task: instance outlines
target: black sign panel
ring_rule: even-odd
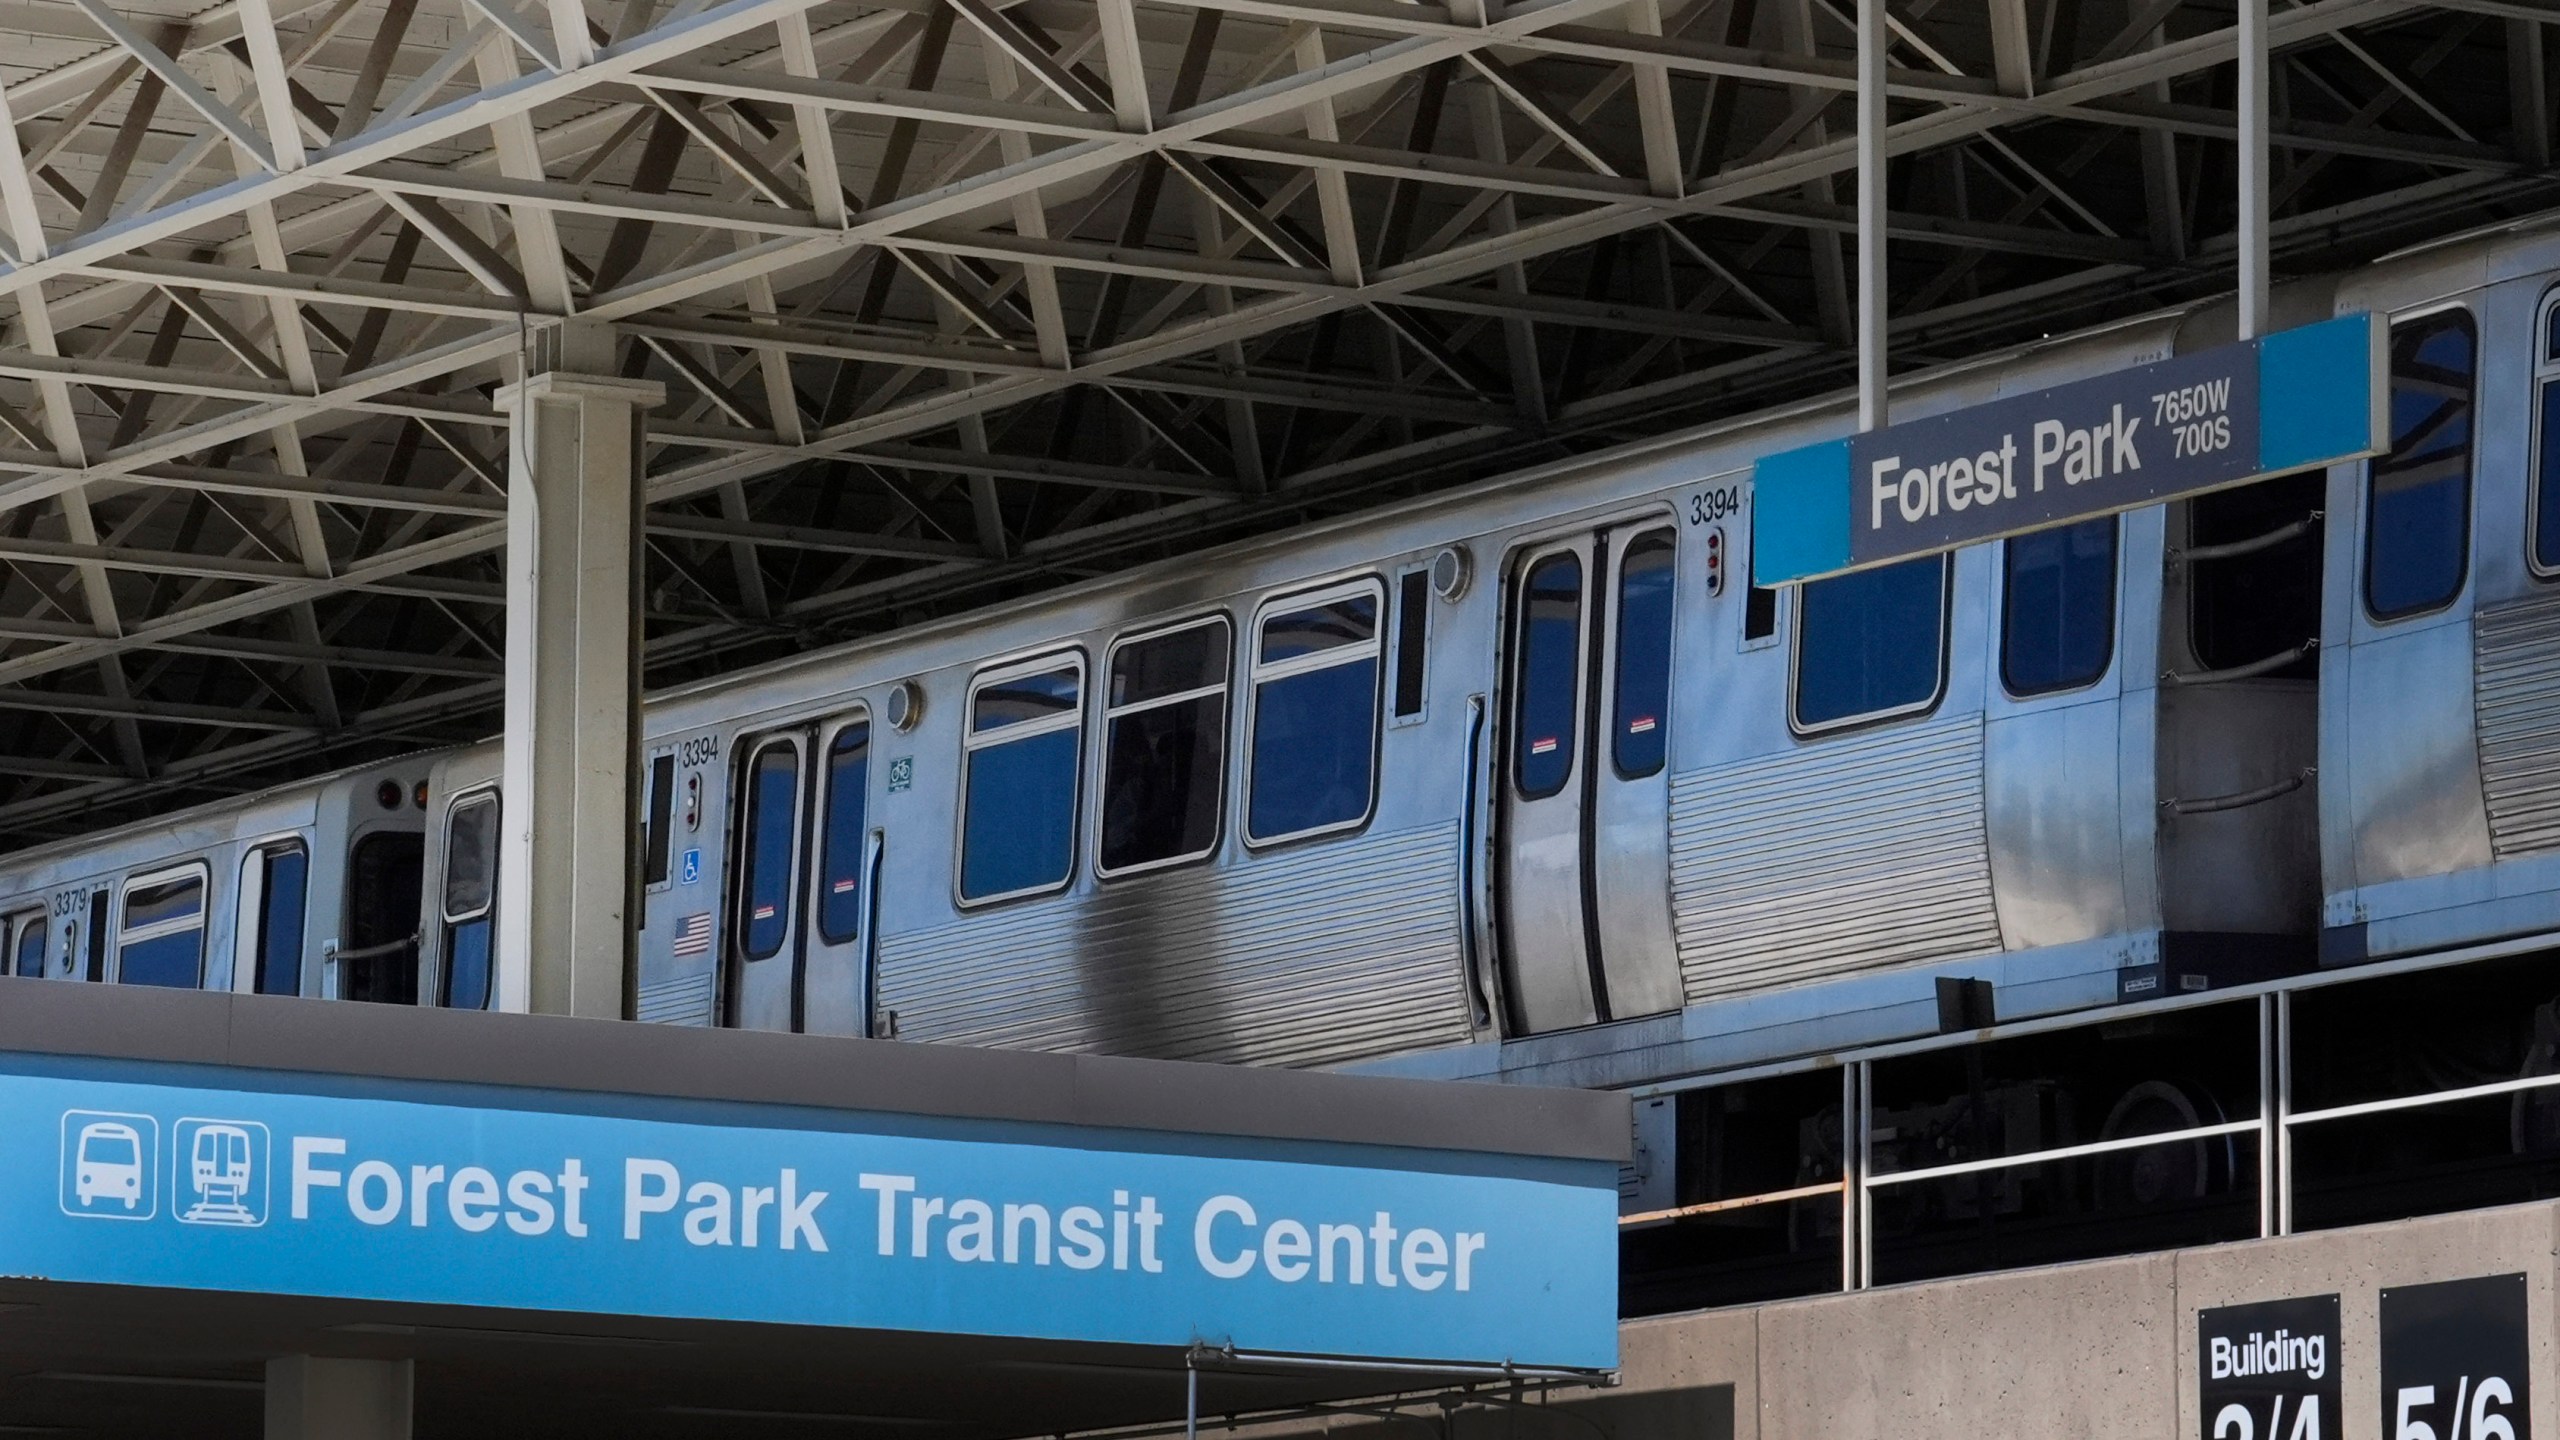
[[[2198,1363],[2201,1440],[2338,1440],[2342,1433],[2339,1296],[2330,1294],[2200,1310],[2198,1317]]]
[[[2385,1440],[2531,1440],[2527,1276],[2519,1273],[2381,1290],[2380,1299],[2381,1433]]]

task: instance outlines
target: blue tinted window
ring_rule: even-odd
[[[303,848],[295,846],[264,851],[258,857],[265,870],[255,939],[257,960],[256,988],[259,994],[290,995],[299,993],[303,950],[308,862]]]
[[[1530,566],[1521,585],[1519,660],[1514,741],[1516,786],[1523,799],[1544,798],[1560,791],[1572,772],[1579,715],[1582,608],[1582,564],[1578,554],[1567,552],[1541,557]]]
[[[2391,449],[2369,464],[2365,597],[2373,616],[2383,620],[2436,608],[2450,601],[2461,586],[2467,562],[2475,335],[2469,312],[2452,309],[2394,326],[2391,344]]]
[[[493,919],[485,914],[479,918],[447,927],[444,972],[445,997],[443,1002],[448,1008],[485,1009],[489,1000]]]
[[[2005,543],[2001,658],[2003,682],[2011,694],[2023,696],[2069,689],[2095,682],[2106,671],[2111,657],[2116,585],[2117,520],[2106,517],[2014,538]]]
[[[47,941],[49,933],[45,913],[39,910],[30,912],[22,919],[15,945],[15,973],[20,976],[39,977],[43,976]]]
[[[2560,379],[2546,379],[2540,384],[2538,400],[2540,425],[2536,477],[2535,529],[2533,554],[2536,565],[2545,569],[2560,569]],[[2560,324],[2560,307],[2554,307],[2554,324]]]
[[[1946,561],[1941,557],[1930,557],[1803,584],[1799,598],[1799,629],[1793,717],[1800,728],[1813,729],[1861,717],[1925,706],[1936,696],[1940,678]]]
[[[1252,677],[1252,731],[1246,829],[1248,840],[1268,841],[1316,831],[1358,825],[1368,817],[1373,792],[1380,678],[1379,591],[1365,587],[1297,602],[1293,608],[1268,612],[1257,623]]]
[[[121,983],[176,988],[193,988],[200,984],[204,914],[204,885],[200,874],[128,885],[118,943],[118,977]]]
[[[1072,863],[1080,728],[1068,727],[973,749],[968,752],[961,897],[973,900],[1056,886],[1067,879]]]
[[[1248,833],[1258,841],[1359,822],[1368,812],[1373,780],[1377,671],[1374,655],[1362,662],[1321,668],[1257,684]]]
[[[1617,643],[1614,681],[1613,760],[1620,777],[1631,779],[1657,773],[1665,762],[1669,718],[1674,588],[1674,542],[1670,531],[1656,531],[1637,537],[1621,557],[1617,609]]]
[[[440,904],[444,923],[444,954],[442,958],[443,1004],[449,1008],[486,1009],[490,993],[494,912],[495,848],[500,807],[497,795],[484,792],[458,801],[448,813],[446,851]]]
[[[866,819],[869,746],[867,723],[855,723],[840,730],[829,746],[826,774],[827,796],[819,877],[818,923],[822,938],[833,944],[843,944],[857,937],[863,920],[862,872]]]
[[[767,745],[753,756],[745,776],[746,812],[740,834],[743,849],[739,893],[739,943],[746,960],[770,958],[780,950],[789,931],[790,878],[798,773],[798,751],[789,743]]]

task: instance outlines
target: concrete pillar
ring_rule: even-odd
[[[613,335],[602,326],[573,321],[544,335],[520,382],[499,390],[495,403],[511,416],[504,755],[497,909],[497,1008],[622,1019],[628,1010],[638,776],[642,414],[664,400],[663,386],[614,377]]]
[[[412,1361],[341,1359],[294,1355],[267,1361],[264,1391],[265,1440],[411,1440],[414,1385]]]

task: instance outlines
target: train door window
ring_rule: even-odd
[[[2536,572],[2547,577],[2560,573],[2560,288],[2553,289],[2543,299],[2535,371],[2535,451],[2531,530],[2531,561]]]
[[[1064,886],[1072,870],[1081,753],[1083,656],[1067,655],[996,669],[973,681],[968,704],[968,729],[964,741],[960,900],[971,903],[1045,892]]]
[[[305,935],[308,864],[307,849],[297,840],[254,847],[243,860],[235,932],[235,974],[252,978],[256,993],[271,995],[299,994]]]
[[[1939,555],[1805,583],[1799,590],[1792,723],[1800,733],[1812,733],[1929,709],[1935,702],[1943,681],[1947,560]]]
[[[790,931],[791,882],[801,768],[800,746],[795,737],[770,738],[752,751],[744,771],[745,811],[739,833],[741,860],[738,899],[737,943],[740,954],[748,961],[768,959],[781,951]]]
[[[457,799],[447,813],[445,859],[440,907],[443,935],[440,1003],[447,1008],[486,1009],[492,991],[496,857],[500,801],[496,792],[484,790]]]
[[[195,988],[201,984],[206,913],[206,869],[199,864],[132,876],[125,884],[121,923],[117,932],[117,978],[119,983],[174,988]]]
[[[1265,608],[1256,624],[1246,836],[1249,843],[1268,843],[1361,826],[1373,800],[1379,684],[1381,587],[1372,580],[1278,601]]]
[[[350,850],[346,920],[341,939],[340,998],[378,1003],[413,1004],[417,998],[417,939],[421,909],[424,836],[418,831],[381,830],[358,837]]]
[[[1579,551],[1562,551],[1543,556],[1532,564],[1521,582],[1519,653],[1513,732],[1515,784],[1522,799],[1537,800],[1559,793],[1573,772],[1578,724],[1584,565]]]
[[[105,960],[108,944],[108,922],[112,900],[112,891],[102,887],[90,892],[85,910],[85,928],[86,942],[84,978],[91,982],[102,982],[105,977]]]
[[[1097,869],[1106,876],[1198,858],[1215,849],[1219,835],[1232,630],[1224,616],[1116,643],[1109,656],[1104,767]]]
[[[672,811],[676,755],[671,749],[651,755],[646,774],[647,793],[643,842],[643,885],[646,890],[663,889],[670,883],[672,832]]]
[[[2001,675],[2009,694],[2022,697],[2075,689],[2094,683],[2106,672],[2111,659],[2116,594],[2117,520],[2110,516],[2015,537],[2005,542],[2003,552]]]
[[[10,923],[14,928],[10,939],[13,974],[24,977],[40,977],[44,975],[49,927],[46,911],[38,908],[24,911],[11,918]]]
[[[1397,580],[1396,617],[1391,715],[1395,723],[1404,724],[1421,719],[1425,709],[1430,598],[1430,572],[1424,568],[1403,573]]]
[[[1671,529],[1644,532],[1628,542],[1619,559],[1612,756],[1619,777],[1632,780],[1655,774],[1664,767],[1667,751],[1674,613],[1675,543]]]
[[[818,929],[822,939],[831,944],[845,944],[858,937],[864,916],[863,875],[870,748],[868,721],[854,721],[839,728],[828,745],[825,767],[825,804],[819,870]]]
[[[2368,609],[2376,620],[2389,620],[2440,608],[2458,593],[2466,572],[2475,376],[2476,327],[2468,310],[2454,307],[2394,324],[2391,337],[2391,449],[2368,465],[2365,596]]]

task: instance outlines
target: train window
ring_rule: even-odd
[[[31,909],[13,917],[12,923],[17,927],[12,942],[12,959],[15,975],[40,978],[44,973],[49,929],[45,910]]]
[[[256,847],[243,860],[235,943],[235,966],[245,966],[257,993],[271,995],[299,994],[304,943],[308,869],[307,851],[298,840]]]
[[[1294,596],[1265,608],[1257,622],[1252,679],[1252,720],[1246,838],[1250,843],[1270,843],[1364,824],[1373,798],[1380,655],[1378,626],[1382,595],[1376,582],[1365,581],[1309,595]]]
[[[1944,556],[1917,559],[1804,584],[1799,591],[1792,722],[1797,731],[1808,733],[1927,709],[1935,703],[1943,677],[1947,562]]]
[[[751,753],[743,778],[745,813],[739,833],[741,852],[737,941],[740,953],[748,961],[764,960],[780,952],[789,934],[796,809],[800,771],[798,742],[784,738],[765,742]]]
[[[2470,312],[2456,307],[2396,323],[2391,334],[2391,445],[2388,453],[2368,464],[2365,601],[2375,620],[2389,620],[2442,607],[2461,589],[2466,569],[2471,469],[2476,331]]]
[[[1420,717],[1425,708],[1427,645],[1430,591],[1428,570],[1413,570],[1398,578],[1392,717],[1403,722]]]
[[[965,902],[988,901],[1063,887],[1072,869],[1081,747],[1083,658],[1073,654],[1000,669],[979,678],[971,689],[965,750],[960,898]]]
[[[1579,553],[1567,551],[1546,555],[1531,564],[1521,584],[1518,676],[1515,685],[1514,747],[1515,786],[1524,801],[1551,797],[1563,788],[1573,770],[1579,714],[1583,567]]]
[[[91,891],[86,909],[86,955],[84,978],[91,983],[102,982],[105,977],[105,961],[108,939],[108,919],[113,892],[102,887]]]
[[[2196,662],[2209,671],[2268,662],[2289,649],[2301,657],[2263,675],[2275,679],[2314,679],[2317,674],[2317,649],[2305,644],[2319,632],[2324,548],[2319,523],[2327,481],[2326,471],[2310,469],[2196,497],[2187,502],[2187,538],[2188,644]]]
[[[1612,739],[1614,767],[1621,778],[1634,779],[1658,773],[1665,763],[1671,695],[1675,543],[1671,529],[1647,531],[1629,542],[1619,560]]]
[[[2100,679],[2111,660],[2116,592],[2117,520],[2111,516],[2011,538],[2004,544],[2001,669],[2004,686],[2013,695],[2022,697],[2080,688]]]
[[[441,908],[444,936],[441,1003],[447,1008],[484,1009],[489,1003],[493,974],[494,906],[500,800],[496,792],[484,790],[458,799],[448,811]]]
[[[1199,858],[1216,848],[1221,810],[1231,630],[1225,617],[1215,618],[1119,643],[1111,651],[1106,699],[1104,768],[1097,869],[1106,875]]]
[[[2543,300],[2542,327],[2543,339],[2536,365],[2535,440],[2534,482],[2531,509],[2531,560],[2536,571],[2547,576],[2560,573],[2560,288],[2553,289]]]
[[[196,988],[202,982],[206,873],[201,865],[132,876],[125,884],[121,923],[117,933],[117,978],[120,983],[175,988]]]
[[[818,931],[829,944],[844,944],[858,937],[863,919],[862,869],[864,860],[870,731],[866,719],[844,724],[830,741],[826,758],[826,793],[819,872]]]
[[[669,884],[672,837],[671,819],[676,757],[672,750],[651,756],[647,772],[647,806],[644,819],[643,874],[644,889],[655,889]]]

